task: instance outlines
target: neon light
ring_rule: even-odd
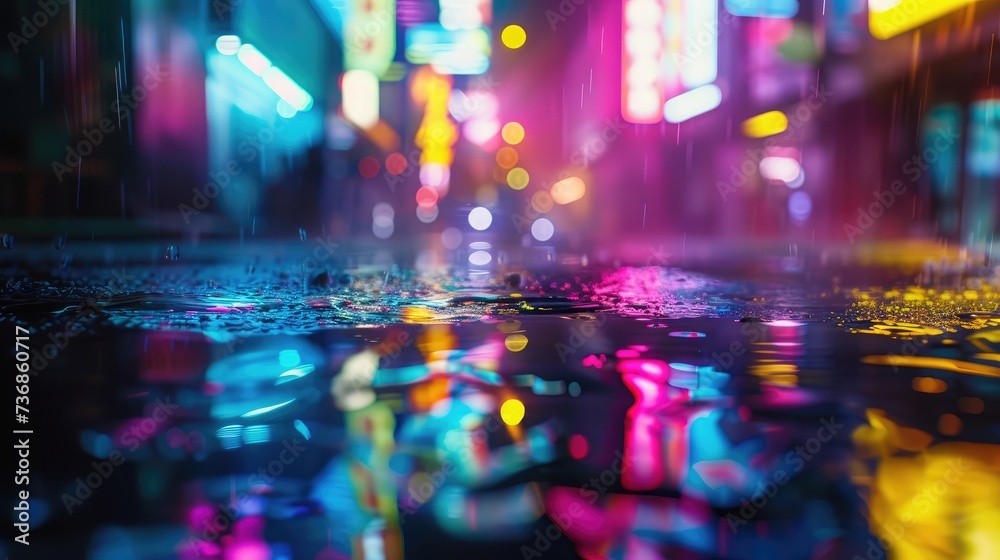
[[[483,74],[489,67],[489,59],[491,52],[489,31],[485,28],[465,29],[450,31],[438,24],[426,24],[411,28],[406,35],[406,46],[404,54],[407,61],[413,64],[429,64],[438,72],[443,74],[464,75]]]
[[[490,25],[492,18],[492,0],[439,0],[440,15],[439,20],[444,29],[452,30],[469,29]]]
[[[396,49],[396,9],[395,0],[352,0],[352,16],[344,24],[344,40],[345,68],[349,70],[366,70],[379,77],[383,76],[388,70],[394,58]]]
[[[554,201],[561,205],[569,204],[582,198],[586,192],[586,185],[584,181],[577,177],[569,177],[552,185],[551,190],[551,195]]]
[[[663,18],[663,8],[659,0],[623,0],[622,93],[622,116],[629,122],[648,124],[659,122],[662,117],[660,111],[663,101],[663,95],[659,69],[663,61],[663,39],[661,25]]]
[[[742,126],[743,134],[750,138],[763,138],[781,133],[787,130],[789,121],[786,115],[780,111],[771,111],[751,118],[743,122]]]
[[[278,114],[286,118],[291,118],[296,112],[309,110],[313,104],[313,97],[300,86],[295,81],[279,68],[273,65],[267,57],[251,44],[244,44],[235,51],[238,60],[255,74],[263,78],[264,82],[287,106],[279,102],[277,109]],[[218,47],[231,49],[233,45],[233,40],[227,40],[226,47]],[[234,36],[222,36],[219,41],[226,37],[236,37]],[[235,41],[239,41],[238,36]]]
[[[762,177],[769,180],[790,183],[794,182],[802,172],[801,166],[796,159],[785,157],[764,157],[759,164],[759,169]]]
[[[725,0],[725,7],[728,12],[736,16],[745,17],[782,18],[791,18],[798,14],[799,8],[799,4],[798,0]]]
[[[722,93],[718,86],[710,84],[682,94],[667,101],[664,105],[664,116],[669,123],[680,123],[713,110],[721,105],[722,99]]]
[[[978,0],[901,0],[894,2],[883,0],[869,0],[869,26],[871,34],[877,39],[885,40],[922,26],[961,8],[974,4]]]
[[[718,46],[719,18],[717,1],[686,0],[684,4],[685,30],[683,39],[684,51],[680,53],[683,63],[680,70],[681,79],[684,89],[694,89],[714,82],[718,76]]]
[[[342,84],[343,98],[342,104],[343,114],[345,119],[361,128],[366,129],[375,125],[379,120],[379,86],[377,77],[372,72],[365,70],[349,70],[343,74]]]
[[[241,41],[239,37],[235,35],[223,35],[218,38],[216,42],[216,47],[219,52],[224,55],[232,55],[237,54],[241,46]]]
[[[243,44],[237,52],[237,58],[257,76],[262,76],[267,69],[271,67],[271,61],[253,46],[249,44]]]
[[[286,101],[289,105],[298,111],[305,111],[311,108],[313,104],[313,97],[307,92],[279,68],[272,66],[265,71],[263,75],[264,82],[282,99]]]

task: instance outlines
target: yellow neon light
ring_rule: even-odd
[[[869,25],[871,34],[877,39],[886,40],[919,27],[959,9],[973,4],[981,0],[869,0]]]
[[[772,111],[753,117],[747,120],[742,124],[742,128],[745,135],[750,138],[764,138],[778,134],[787,130],[789,122],[787,116],[780,111]]]

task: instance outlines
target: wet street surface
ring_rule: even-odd
[[[2,263],[0,325],[30,329],[34,434],[31,465],[34,556],[41,558],[327,559],[346,558],[883,558],[888,553],[933,558],[990,558],[996,550],[1000,487],[1000,293],[990,270],[950,275],[859,270],[852,274],[808,266],[761,278],[652,266],[560,266],[541,271],[496,269],[473,275],[358,266],[307,270],[291,258],[249,263],[184,262]]]

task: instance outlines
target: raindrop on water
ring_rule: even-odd
[[[64,247],[66,238],[65,235],[57,235],[54,239],[53,243],[56,250],[60,250]]]
[[[307,233],[305,229],[304,228],[300,228],[299,230],[299,234],[300,240],[305,241],[306,241],[307,237]]]
[[[172,261],[177,261],[180,255],[179,246],[172,245],[167,248],[166,259]]]
[[[12,234],[3,234],[2,239],[2,245],[4,249],[13,249],[14,238]]]

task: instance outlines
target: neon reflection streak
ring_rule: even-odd
[[[996,496],[1000,494],[1000,445],[949,441],[942,442],[928,432],[895,422],[882,410],[866,409],[868,423],[853,431],[852,438],[858,453],[854,465],[860,483],[870,483],[870,529],[884,542],[890,545],[887,549],[892,558],[995,558],[1000,550],[1000,538],[995,529],[1000,518],[996,510]]]
[[[619,362],[618,369],[626,386],[637,400],[626,414],[624,453],[625,459],[622,469],[622,485],[631,491],[651,490],[661,486],[665,479],[663,439],[663,427],[655,414],[672,403],[671,395],[665,390],[669,369],[667,364],[659,361],[640,359],[626,359]]]

